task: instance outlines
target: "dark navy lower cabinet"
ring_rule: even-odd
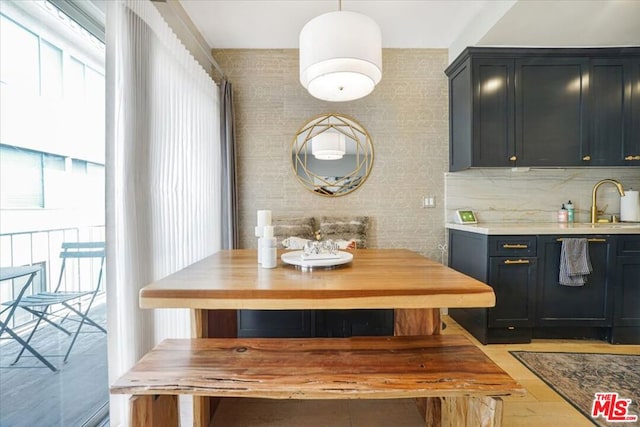
[[[340,337],[363,336],[393,336],[394,332],[394,317],[393,310],[384,310],[363,309],[359,310],[315,310],[316,326],[316,337]]]
[[[493,288],[496,295],[496,306],[488,311],[488,323],[489,327],[506,328],[524,327],[531,328],[534,323],[534,309],[535,287],[537,272],[537,258],[533,257],[524,258],[514,257],[490,257],[490,264],[489,283]]]
[[[541,263],[544,267],[541,271],[537,289],[537,326],[603,326],[610,327],[612,323],[612,312],[613,294],[612,289],[614,257],[614,238],[610,236],[542,236],[538,237]],[[585,276],[586,283],[581,286],[568,286],[559,284],[560,258],[563,238],[578,238],[581,237],[588,238],[588,249],[592,267],[592,273]]]
[[[613,322],[613,295],[615,244],[615,236],[590,235],[586,236],[568,235],[564,236],[538,236],[538,242],[541,268],[537,285],[537,295],[536,326],[533,337],[548,338],[589,339],[608,340]],[[560,258],[563,238],[587,238],[589,255],[593,271],[585,277],[586,282],[581,286],[568,286],[559,284]]]
[[[238,310],[238,337],[265,338],[303,338],[312,337],[314,333],[314,320],[313,311],[305,310]]]
[[[614,312],[611,342],[615,344],[640,344],[640,236],[634,235],[618,236],[615,274],[616,278],[614,289]]]
[[[484,344],[499,343],[526,343],[535,338],[593,339],[608,340],[613,343],[640,344],[640,235],[585,235],[491,236],[456,230],[449,230],[449,266],[492,286],[496,296],[496,306],[492,308],[449,309],[449,315]],[[584,286],[565,286],[559,284],[559,274],[562,239],[583,237],[588,239],[592,273],[587,275]]]
[[[449,266],[490,285],[494,290],[496,297],[496,306],[492,308],[469,308],[449,309],[449,315],[469,331],[483,344],[496,343],[525,343],[531,341],[532,329],[534,323],[535,291],[538,264],[536,236],[491,236],[449,229]]]
[[[238,337],[280,338],[326,337],[375,336],[392,336],[394,332],[394,315],[392,309],[368,310],[238,310]]]

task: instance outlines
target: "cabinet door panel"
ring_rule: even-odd
[[[450,267],[485,283],[488,281],[488,264],[487,235],[473,233],[455,230],[449,230],[449,254],[448,258]]]
[[[516,111],[515,115],[516,125],[516,152],[518,166],[564,166],[581,165],[580,149],[586,136],[585,107],[587,84],[588,60],[583,58],[529,58],[516,61]]]
[[[540,273],[538,283],[537,310],[537,326],[610,326],[612,322],[612,291],[609,285],[612,274],[609,267],[613,262],[613,245],[609,238],[590,238],[594,242],[589,243],[589,254],[593,272],[587,276],[587,283],[583,286],[565,286],[559,284],[559,271],[561,251],[561,242],[554,237],[539,238],[539,254],[543,267]]]
[[[312,322],[312,310],[238,310],[238,337],[280,338],[284,338],[311,337],[313,332],[311,328]]]
[[[624,165],[631,165],[640,166],[640,58],[634,58],[631,63],[631,76],[628,83],[631,88],[631,98],[629,108],[629,122],[630,120],[628,137],[625,138],[623,150],[625,161]]]
[[[490,265],[489,284],[494,290],[496,297],[496,306],[488,311],[489,327],[533,326],[534,292],[536,280],[537,258],[513,258],[491,257]]]
[[[630,129],[630,107],[631,85],[626,82],[630,79],[630,62],[623,59],[593,59],[590,69],[589,87],[590,103],[590,135],[582,151],[582,157],[590,159],[584,164],[597,166],[606,165],[624,165],[624,141]]]
[[[340,337],[363,336],[392,336],[394,328],[394,317],[393,310],[359,309],[354,310],[316,310],[316,336],[321,337]]]
[[[625,327],[640,327],[640,235],[627,235],[618,237],[616,267],[616,278],[614,304],[614,325]]]
[[[640,326],[640,257],[618,257],[616,267],[617,277],[615,303],[614,313],[615,312],[614,326]]]
[[[449,77],[449,92],[450,122],[449,126],[450,138],[450,171],[456,171],[463,170],[472,166],[472,154],[471,139],[472,135],[471,124],[472,115],[471,108],[472,91],[471,88],[471,68],[470,61],[466,61],[454,75]]]
[[[513,83],[514,75],[514,60],[504,59],[500,60],[478,60],[473,63],[473,89],[474,93],[473,110],[474,114],[473,131],[474,136],[473,151],[473,166],[510,166],[514,164],[510,159],[515,153],[515,147],[513,131],[514,125]]]

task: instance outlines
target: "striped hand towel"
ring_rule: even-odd
[[[567,286],[583,286],[586,282],[586,275],[591,274],[592,268],[588,251],[588,242],[586,238],[563,238],[562,243],[560,262],[559,284]]]

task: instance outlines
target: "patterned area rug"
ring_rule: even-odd
[[[591,354],[587,353],[541,352],[512,351],[510,353],[570,403],[596,425],[601,426],[640,426],[640,355]],[[638,421],[629,423],[607,422],[604,416],[600,416],[594,419],[591,414],[595,393],[605,393],[607,392],[617,393],[620,399],[631,399],[628,409],[628,413],[638,415]]]

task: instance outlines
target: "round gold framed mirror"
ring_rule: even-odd
[[[293,139],[291,153],[293,171],[296,177],[306,189],[320,195],[330,197],[342,196],[350,193],[363,185],[369,175],[372,168],[374,157],[373,146],[370,136],[364,127],[354,119],[344,115],[332,113],[318,116],[310,120],[302,126]]]

